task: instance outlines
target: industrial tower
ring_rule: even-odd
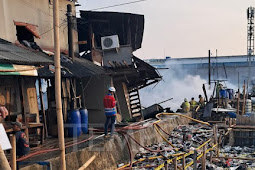
[[[248,74],[248,85],[250,84],[251,76],[251,61],[252,57],[254,54],[254,7],[249,7],[247,10],[247,18],[248,22],[247,29],[247,48],[248,64],[249,69]]]
[[[254,7],[249,7],[247,10],[247,18],[248,22],[247,31],[247,55],[250,56],[254,55]]]

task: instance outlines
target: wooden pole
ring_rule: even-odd
[[[177,157],[174,157],[173,162],[174,166],[174,170],[178,170],[177,165]]]
[[[245,105],[246,91],[246,86],[245,88],[246,84],[245,86],[245,81],[244,79],[243,92],[243,99],[242,112],[242,116],[245,112]]]
[[[194,150],[193,163],[193,170],[197,170],[197,154],[198,154],[197,150]]]
[[[239,115],[240,105],[240,91],[238,87],[238,92],[237,96],[238,94],[237,99],[237,115]]]
[[[17,169],[16,164],[16,136],[12,134],[10,136],[12,148],[11,153],[11,166],[12,170],[16,170]]]
[[[83,166],[78,169],[79,170],[83,170],[87,168],[94,160],[96,157],[94,154]]]
[[[216,123],[213,127],[213,131],[214,139],[214,144],[217,144],[217,126]]]
[[[60,27],[59,20],[59,0],[54,0],[53,3],[53,7],[54,35],[54,55],[55,75],[55,94],[56,108],[58,127],[58,137],[59,141],[60,157],[60,169],[62,170],[66,170],[65,150],[64,131],[63,121],[61,95],[61,76],[60,57],[60,51],[59,32],[59,25]]]
[[[203,146],[203,150],[202,163],[202,170],[206,170],[206,145]]]
[[[221,134],[220,134],[218,142],[216,155],[219,156],[221,143]]]
[[[43,98],[42,85],[41,86],[42,81],[41,83],[41,78],[39,77],[38,81],[39,79],[39,87],[40,97],[41,109],[43,117],[44,129],[46,139],[47,137],[48,139],[48,133],[47,124],[45,110]],[[43,133],[42,131],[41,133]]]
[[[0,169],[3,170],[11,170],[10,166],[6,157],[3,150],[2,149],[1,144],[0,147]]]
[[[185,170],[186,163],[185,154],[183,154],[182,161],[182,169]]]
[[[169,162],[165,161],[164,166],[165,170],[168,170],[169,166],[168,167],[168,163]]]
[[[213,154],[211,150],[210,153],[210,163],[212,163]]]

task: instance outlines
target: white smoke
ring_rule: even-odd
[[[158,84],[155,86],[150,86],[141,90],[140,89],[141,102],[143,107],[147,107],[156,103],[159,103],[170,98],[174,98],[173,99],[160,105],[165,108],[170,106],[172,110],[176,111],[180,106],[184,100],[184,98],[187,98],[189,102],[193,96],[197,102],[198,100],[198,96],[200,93],[203,97],[204,95],[202,88],[202,85],[207,83],[207,81],[203,79],[201,79],[199,75],[193,76],[183,72],[182,69],[178,68],[177,70],[176,66],[174,69],[160,70],[160,74],[163,76],[163,80]],[[207,96],[210,97],[212,93],[213,89],[208,89],[209,85],[206,85],[207,92]]]

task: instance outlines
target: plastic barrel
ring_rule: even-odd
[[[227,112],[227,114],[228,114],[230,118],[236,118],[236,113],[234,112]]]
[[[69,110],[67,122],[68,124],[67,129],[68,127],[68,136],[71,137],[79,137],[81,134],[81,116],[79,110],[71,110],[70,112]]]
[[[218,91],[220,92],[220,97],[223,98],[227,98],[227,91],[222,89],[223,90]]]
[[[231,99],[235,98],[234,97],[234,90],[232,89],[227,89],[228,94],[228,98]]]
[[[83,133],[86,134],[88,133],[88,112],[86,108],[82,108],[84,109],[80,109],[81,119],[81,128]]]

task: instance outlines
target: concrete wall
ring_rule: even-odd
[[[86,87],[84,92],[85,100],[85,104],[89,114],[89,123],[97,123],[101,124],[104,123],[105,119],[104,109],[103,100],[104,96],[108,93],[108,89],[111,85],[112,87],[112,81],[111,77],[105,76],[94,76],[85,81],[84,79],[84,87]]]
[[[37,32],[41,35],[41,39],[34,39],[40,47],[46,49],[53,49],[54,42],[53,29],[53,6],[49,0],[0,0],[0,15],[1,21],[0,38],[7,40],[13,43],[17,40],[16,33],[16,27],[13,21],[17,21],[37,25]],[[60,39],[61,51],[65,50],[68,46],[67,27],[66,12],[67,4],[72,4],[73,8],[73,15],[76,16],[76,12],[75,10],[74,3],[67,0],[60,0],[60,12],[59,10],[60,18],[60,24],[61,22],[60,31]],[[78,33],[74,30],[74,44],[75,44],[74,48],[77,53],[78,51]]]
[[[117,165],[121,163],[129,163],[129,151],[126,143],[124,139],[120,135],[116,135],[113,140],[108,140],[98,143],[91,145],[85,149],[81,149],[77,151],[66,154],[67,165],[67,169],[77,169],[83,165],[91,156],[96,155],[96,159],[91,163],[88,169],[117,169]],[[163,140],[155,130],[151,123],[148,128],[133,132],[133,131],[127,132],[142,145],[144,146],[152,144],[157,143],[163,142]],[[181,118],[176,116],[171,116],[173,117],[165,119],[158,124],[167,132],[171,132],[176,126],[180,125],[184,125],[189,123],[188,119]],[[128,137],[128,142],[132,145],[132,149],[133,155],[137,153],[140,147],[132,140]],[[55,170],[59,169],[59,158],[48,159],[52,164],[52,169]],[[43,168],[38,165],[33,165],[20,169],[23,170],[40,170]]]

